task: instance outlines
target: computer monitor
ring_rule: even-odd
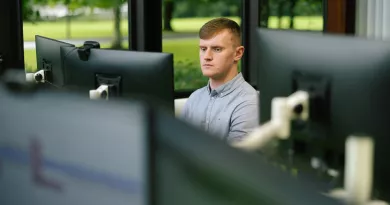
[[[149,151],[149,112],[147,106],[137,102],[115,102],[94,101],[66,93],[60,92],[50,93],[51,90],[34,93],[24,91],[20,93],[4,89],[0,86],[0,128],[1,132],[0,143],[0,204],[26,205],[31,204],[56,204],[60,205],[77,204],[121,204],[150,205]]]
[[[5,89],[0,85],[0,112],[2,136],[0,138],[0,204],[13,204],[17,205],[38,204],[123,204],[146,205],[202,204],[206,205],[227,204],[247,205],[256,204],[305,204],[332,205],[340,203],[314,190],[312,182],[303,180],[299,177],[294,178],[287,172],[273,166],[258,156],[243,152],[227,145],[219,139],[181,121],[166,111],[150,108],[147,104],[135,101],[129,102],[119,102],[91,101],[73,94],[48,91],[32,93],[24,91],[20,93]]]
[[[33,79],[38,82],[47,83],[57,87],[62,87],[64,83],[64,72],[62,68],[60,49],[61,46],[68,47],[75,47],[75,45],[53,39],[38,35],[36,35],[35,38],[36,51],[37,71],[33,77],[32,75]]]
[[[64,88],[82,91],[87,96],[94,98],[110,98],[121,97],[123,98],[134,97],[146,99],[170,110],[173,112],[174,108],[174,90],[173,67],[173,54],[168,53],[146,52],[119,50],[92,48],[82,48],[61,47],[61,54],[63,66],[65,73],[65,83]]]
[[[365,39],[357,37],[295,31],[285,31],[265,29],[257,29],[258,43],[258,55],[259,63],[258,82],[260,86],[260,124],[270,120],[271,114],[271,102],[274,97],[287,97],[298,90],[308,91],[310,95],[309,112],[309,121],[305,124],[295,122],[289,142],[296,156],[315,156],[323,159],[328,167],[338,170],[342,173],[344,166],[346,138],[351,135],[372,137],[374,141],[374,148],[373,197],[389,200],[390,186],[390,164],[387,159],[390,142],[389,132],[390,108],[390,97],[389,93],[390,83],[390,44],[385,42]]]
[[[233,148],[215,136],[210,135],[187,124],[170,115],[164,114],[160,111],[154,114],[154,142],[156,152],[154,156],[154,185],[155,199],[159,205],[174,205],[178,204],[195,205],[244,205],[256,205],[260,204],[275,205],[310,204],[330,204],[334,205],[343,203],[324,195],[327,191],[327,185],[323,183],[309,180],[304,176],[299,174],[294,176],[288,170],[284,171],[278,166],[258,155],[246,152]]]

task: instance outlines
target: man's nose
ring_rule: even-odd
[[[203,55],[204,60],[212,60],[212,52],[209,50],[211,49],[207,49],[204,54],[204,57]]]

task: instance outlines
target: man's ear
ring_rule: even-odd
[[[235,55],[234,57],[234,61],[237,62],[241,59],[244,53],[245,48],[243,47],[245,46],[238,46],[236,49]]]

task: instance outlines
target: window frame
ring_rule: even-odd
[[[154,0],[128,0],[129,44],[129,49],[132,50],[162,52],[162,0],[158,1]],[[0,4],[0,28],[9,28],[7,32],[0,32],[0,52],[5,55],[5,69],[10,68],[15,68],[24,69],[24,50],[22,8],[22,0],[3,0]],[[255,31],[258,27],[260,21],[259,10],[259,6],[261,0],[242,0],[241,13],[241,23],[243,40],[243,44],[247,49],[246,55],[243,56],[241,70],[245,79],[255,88],[257,84],[256,58],[254,54],[255,45],[250,43],[255,41]],[[324,0],[324,32],[328,33],[349,34],[355,34],[356,8],[356,0],[342,0],[336,1],[328,0]],[[188,97],[195,89],[187,90],[175,90],[175,99]]]
[[[0,28],[4,28],[0,34],[0,56],[2,63],[0,69],[0,74],[7,69],[11,68],[14,69],[19,69],[21,70],[25,68],[24,61],[24,47],[23,30],[22,7],[22,0],[2,0],[0,3]]]

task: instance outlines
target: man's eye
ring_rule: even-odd
[[[201,51],[205,51],[207,49],[204,48],[200,48]]]
[[[219,52],[223,49],[220,48],[214,48],[214,51]]]

